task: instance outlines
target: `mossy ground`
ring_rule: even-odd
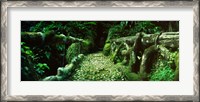
[[[122,71],[120,71],[121,68],[125,68],[125,66],[118,64],[114,64],[111,60],[109,56],[105,56],[102,52],[98,52],[98,53],[89,54],[85,56],[85,57],[80,65],[81,67],[76,69],[74,73],[74,75],[72,75],[72,80],[77,81],[121,81],[126,80],[125,76],[124,76]]]

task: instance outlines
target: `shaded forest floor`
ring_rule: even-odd
[[[94,81],[98,80],[101,81],[114,81],[126,80],[124,75],[121,69],[126,67],[120,64],[114,64],[110,57],[103,54],[103,52],[96,52],[98,53],[94,53],[86,55],[83,60],[81,64],[79,65],[82,67],[75,69],[74,75],[73,73],[72,78],[72,80],[87,81],[87,80]]]

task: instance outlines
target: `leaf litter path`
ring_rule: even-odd
[[[119,81],[126,80],[123,74],[120,70],[123,68],[125,68],[125,66],[118,64],[114,64],[111,60],[109,56],[103,56],[105,55],[101,52],[97,52],[99,53],[94,53],[86,55],[83,60],[81,64],[80,63],[80,68],[77,68],[75,71],[74,75],[72,75],[72,80],[87,81]]]

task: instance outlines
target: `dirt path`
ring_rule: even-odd
[[[99,53],[95,53],[86,55],[83,61],[80,65],[81,67],[75,70],[74,76],[73,74],[72,76],[72,80],[87,81],[87,80],[94,81],[109,81],[118,80],[118,81],[122,80],[126,80],[123,74],[120,70],[121,68],[125,68],[125,67],[119,64],[115,64],[111,61],[109,56],[104,56],[102,52],[97,52]]]

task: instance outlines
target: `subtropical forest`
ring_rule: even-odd
[[[21,81],[178,81],[179,79],[179,21],[21,21]]]

